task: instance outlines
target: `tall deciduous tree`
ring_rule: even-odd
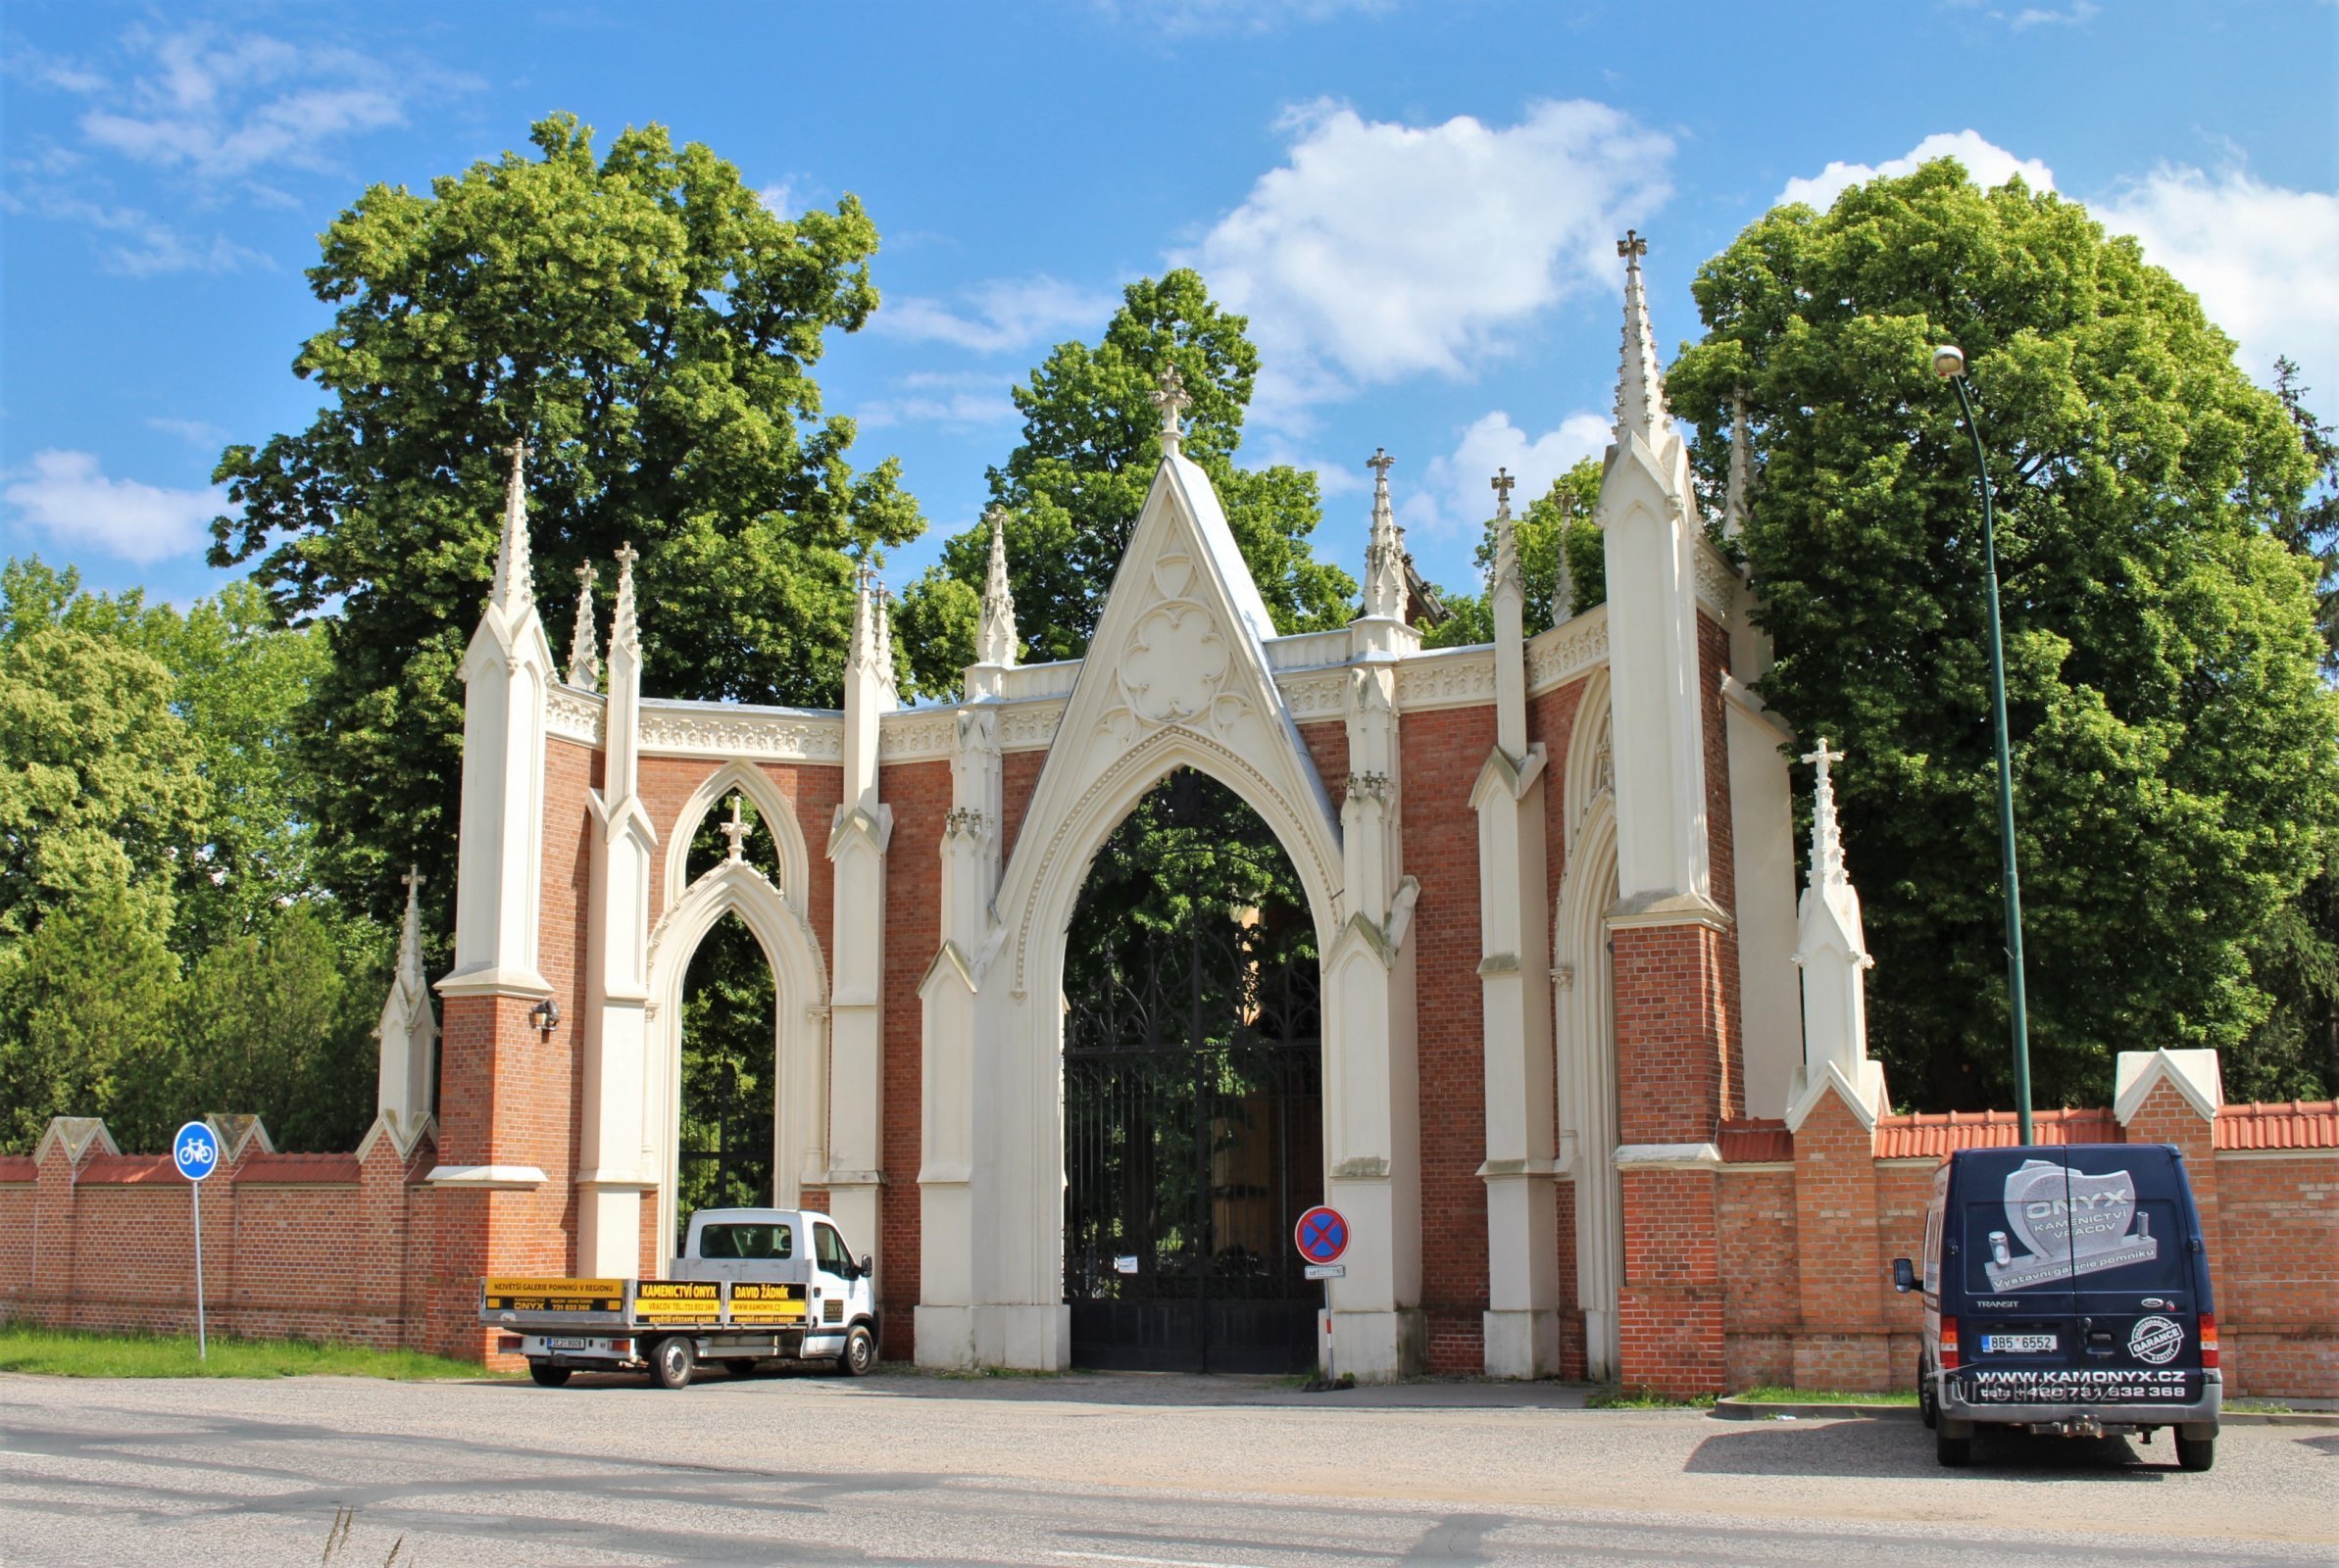
[[[1093,629],[1161,458],[1161,416],[1152,399],[1166,368],[1175,366],[1191,398],[1180,450],[1213,479],[1240,548],[1279,631],[1290,633],[1342,625],[1352,614],[1356,581],[1339,567],[1315,559],[1309,538],[1321,518],[1314,473],[1286,466],[1248,470],[1234,464],[1259,364],[1244,318],[1219,309],[1196,271],[1178,270],[1129,284],[1098,346],[1063,343],[1011,394],[1025,419],[1022,441],[989,476],[993,499],[1009,511],[1006,533],[1019,631],[1033,662],[1079,657]],[[978,524],[945,543],[944,563],[905,595],[904,623],[914,631],[916,680],[921,691],[950,691],[972,657],[973,627],[988,551],[988,529]]]
[[[1930,345],[1957,341],[1966,350],[1997,495],[2034,1066],[2042,1099],[2102,1103],[2116,1049],[2240,1045],[2267,1007],[2247,956],[2318,861],[2339,786],[2332,698],[2318,677],[2312,572],[2269,529],[2300,501],[2311,467],[2277,399],[2248,383],[2193,295],[2071,203],[2013,184],[1985,194],[1947,160],[1847,190],[1825,215],[1795,204],[1772,211],[1701,270],[1694,287],[1709,333],[1669,372],[1674,408],[1700,425],[1702,462],[1718,471],[1731,398],[1747,399],[1760,473],[1743,541],[1779,659],[1761,689],[1801,735],[1828,735],[1849,757],[1838,776],[1848,858],[1862,887],[1878,978],[1871,986],[1872,1037],[1903,1094],[1936,1107],[2007,1102],[2009,1075],[1980,528],[1970,453],[1953,396],[1928,371]]]
[[[241,514],[215,521],[214,564],[250,562],[287,616],[323,615],[331,656],[301,737],[334,845],[327,880],[387,919],[397,899],[390,868],[419,859],[438,900],[451,890],[462,697],[455,674],[491,572],[508,447],[529,441],[528,497],[540,601],[556,648],[567,642],[572,568],[632,542],[641,553],[642,635],[654,689],[676,696],[774,702],[833,701],[850,620],[852,556],[909,540],[922,526],[889,461],[859,476],[846,462],[853,422],[824,416],[812,372],[830,329],[858,329],[878,304],[868,270],[878,236],[856,199],[787,219],[770,209],[730,164],[696,142],[676,150],[662,126],[625,130],[597,158],[590,129],[562,114],[532,127],[533,156],[513,154],[434,181],[428,194],[375,184],[329,227],[308,282],[334,321],[302,347],[293,368],[331,399],[307,429],[226,449],[216,472]]]

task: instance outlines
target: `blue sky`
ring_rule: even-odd
[[[834,338],[819,372],[830,409],[860,416],[859,464],[896,453],[934,531],[891,565],[904,578],[971,518],[1019,428],[1006,393],[1056,341],[1098,336],[1122,282],[1188,261],[1252,320],[1267,368],[1244,457],[1318,467],[1328,494],[1319,551],[1359,567],[1367,516],[1362,459],[1384,445],[1416,556],[1435,579],[1465,585],[1488,474],[1502,463],[1534,484],[1603,444],[1617,359],[1617,232],[1647,232],[1655,324],[1668,346],[1699,333],[1687,284],[1697,266],[1784,194],[1821,199],[1850,179],[1944,148],[1994,179],[2016,168],[2083,201],[2199,291],[2263,381],[2277,351],[2303,362],[2324,416],[2339,417],[2339,14],[2329,0],[1687,5],[1371,0],[1071,0],[1023,6],[533,3],[107,6],[10,0],[0,17],[0,552],[78,564],[89,584],[189,599],[221,580],[201,560],[218,448],[305,424],[316,398],[287,368],[299,343],[328,319],[303,282],[321,229],[370,181],[422,184],[521,144],[533,118],[568,109],[604,132],[654,120],[736,162],[769,200],[794,210],[857,193],[884,236],[874,274],[886,301],[868,330]]]

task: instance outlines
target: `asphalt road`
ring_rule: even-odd
[[[1697,1413],[1583,1411],[1570,1391],[1438,1384],[1313,1396],[1256,1380],[1131,1377],[963,1380],[898,1375],[852,1383],[811,1376],[705,1384],[678,1395],[616,1379],[551,1391],[510,1383],[402,1385],[360,1380],[98,1382],[0,1376],[0,1564],[377,1566],[382,1565],[971,1563],[1291,1568],[1390,1563],[1877,1564],[2201,1565],[2339,1563],[2339,1428],[2228,1427],[2211,1475],[2178,1472],[2169,1443],[2012,1441],[1985,1449],[1971,1473],[1942,1472],[1914,1421],[1721,1422]]]

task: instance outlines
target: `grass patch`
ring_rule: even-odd
[[[1814,1404],[1871,1404],[1915,1407],[1919,1400],[1915,1390],[1899,1390],[1880,1393],[1866,1393],[1825,1390],[1806,1390],[1765,1385],[1731,1396],[1736,1399],[1755,1402]]]
[[[1684,1397],[1667,1396],[1646,1387],[1631,1388],[1612,1386],[1593,1391],[1586,1398],[1586,1407],[1594,1409],[1711,1409],[1716,1401],[1716,1395],[1700,1395]]]
[[[2257,1414],[2288,1414],[2297,1413],[2292,1406],[2279,1400],[2257,1398],[2230,1398],[2223,1401],[2222,1408],[2230,1412]]]
[[[403,1380],[476,1378],[486,1375],[479,1365],[413,1351],[394,1351],[302,1340],[251,1340],[210,1336],[207,1359],[199,1359],[193,1335],[113,1334],[50,1328],[17,1322],[0,1322],[0,1371],[91,1378],[264,1378],[309,1375],[362,1376]]]

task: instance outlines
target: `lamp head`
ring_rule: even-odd
[[[1966,370],[1966,358],[1961,348],[1952,344],[1944,344],[1935,348],[1932,357],[1932,368],[1937,377],[1946,380],[1962,377]]]

